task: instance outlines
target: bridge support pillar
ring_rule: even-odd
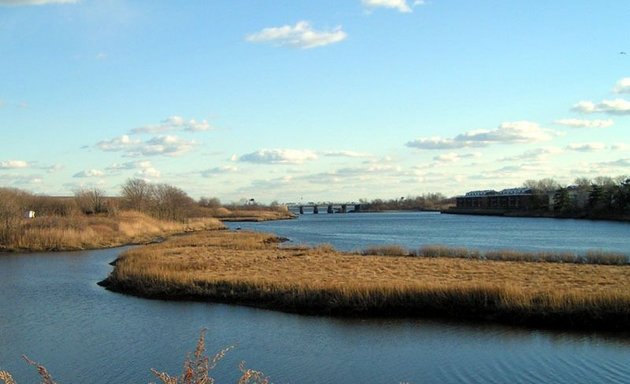
[[[359,212],[361,208],[361,205],[360,204],[356,204],[354,207],[354,211],[357,212]]]
[[[299,212],[302,216],[304,213],[304,208],[303,206],[299,206]]]
[[[318,206],[316,205],[314,205],[313,210],[313,214],[317,214],[319,213]]]
[[[347,213],[347,206],[346,204],[342,204],[341,207],[341,213]]]
[[[334,205],[328,205],[327,209],[327,213],[330,214],[334,213],[333,206]]]

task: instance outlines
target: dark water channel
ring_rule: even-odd
[[[121,250],[114,249],[75,253],[41,254],[0,254],[0,368],[11,371],[19,384],[39,382],[35,370],[20,359],[22,353],[44,364],[60,384],[83,383],[145,383],[158,381],[150,374],[150,367],[178,374],[185,354],[193,349],[200,329],[208,328],[208,348],[211,353],[229,345],[238,344],[214,371],[218,383],[235,383],[239,375],[237,366],[241,360],[247,361],[247,366],[265,372],[276,383],[564,383],[630,383],[630,339],[603,335],[566,333],[483,325],[468,325],[428,320],[356,319],[337,319],[301,316],[235,306],[198,303],[151,301],[108,292],[95,284],[111,271],[109,264]],[[300,226],[305,220],[272,224]],[[346,239],[349,235],[340,232],[339,237]],[[390,223],[390,227],[404,226]]]

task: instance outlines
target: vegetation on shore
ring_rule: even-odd
[[[167,373],[153,369],[150,371],[164,384],[210,384],[215,382],[214,378],[210,376],[211,372],[217,365],[233,347],[228,347],[221,350],[212,357],[206,356],[205,341],[205,330],[202,330],[196,345],[195,351],[187,355],[183,364],[182,374],[179,376],[171,376]],[[262,372],[247,368],[243,360],[239,366],[241,374],[237,384],[269,384],[269,379]],[[23,359],[30,365],[35,366],[43,384],[56,384],[51,375],[45,367],[45,366],[31,360],[27,357],[23,355]],[[17,384],[10,373],[6,371],[0,370],[0,382],[7,384]]]
[[[112,273],[102,284],[109,289],[150,298],[206,300],[249,305],[293,312],[322,315],[393,316],[440,316],[458,319],[477,319],[532,326],[626,331],[630,330],[630,266],[540,262],[498,261],[477,258],[386,256],[373,256],[339,252],[329,245],[314,247],[278,247],[276,237],[267,234],[224,231],[195,233],[127,251],[120,257]]]
[[[624,175],[615,177],[598,176],[593,179],[582,177],[577,178],[572,185],[563,185],[553,179],[549,178],[538,180],[527,180],[522,186],[531,193],[531,201],[527,203],[527,207],[521,206],[517,208],[497,207],[452,207],[441,211],[445,213],[487,215],[518,217],[571,218],[580,219],[630,221],[630,177]],[[478,192],[496,193],[493,190]]]
[[[258,221],[291,218],[295,216],[282,207],[266,207],[257,205],[224,207],[215,199],[202,199],[197,203],[179,188],[164,184],[150,184],[140,179],[130,179],[123,185],[120,196],[107,197],[98,189],[76,191],[75,197],[56,197],[36,195],[18,189],[0,188],[0,251],[55,251],[103,248],[131,244],[147,243],[173,235],[192,231],[225,228],[221,221]]]

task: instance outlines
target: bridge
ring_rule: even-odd
[[[296,213],[303,214],[310,211],[314,214],[320,214],[320,209],[325,210],[329,214],[338,213],[359,212],[361,208],[361,204],[352,202],[348,203],[334,203],[328,202],[316,203],[311,202],[307,203],[295,203],[287,204],[287,208],[291,211]]]

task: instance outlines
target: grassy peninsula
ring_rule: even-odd
[[[162,243],[128,250],[119,258],[112,273],[102,284],[111,290],[157,299],[188,299],[242,304],[291,312],[322,315],[366,316],[433,316],[491,321],[530,326],[626,331],[630,330],[630,266],[539,261],[533,262],[459,258],[455,257],[387,256],[371,251],[364,254],[338,252],[330,246],[308,247],[279,247],[277,237],[267,234],[224,231],[206,231],[170,239]]]
[[[130,179],[123,185],[120,196],[106,196],[98,189],[79,190],[72,196],[63,197],[39,195],[16,189],[0,187],[0,251],[58,251],[92,249],[153,242],[177,234],[201,230],[224,229],[223,221],[257,221],[287,219],[295,216],[284,207],[269,207],[256,204],[222,206],[218,199],[203,198],[196,202],[180,189],[166,184],[150,184],[140,179]]]

